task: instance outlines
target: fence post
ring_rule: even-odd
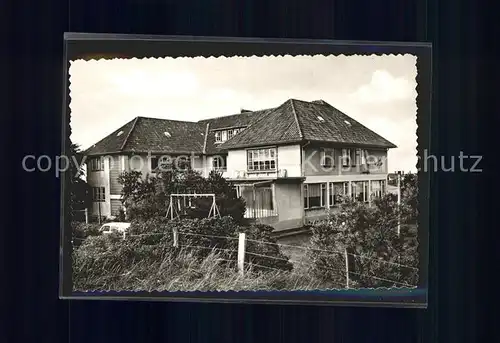
[[[85,221],[87,225],[89,223],[88,208],[85,208]]]
[[[244,268],[245,254],[246,242],[245,233],[239,233],[238,250],[238,269],[241,275],[244,275]]]
[[[173,247],[178,247],[178,231],[176,227],[174,227],[173,230]]]
[[[344,255],[345,255],[345,259],[346,275],[346,287],[348,290],[350,286],[349,283],[349,264],[347,248],[345,248]]]

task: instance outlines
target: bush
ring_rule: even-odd
[[[165,216],[169,205],[169,195],[174,193],[197,194],[207,193],[215,194],[217,207],[221,216],[231,216],[237,223],[243,223],[246,207],[243,199],[237,197],[235,187],[215,171],[211,171],[208,178],[203,178],[201,174],[191,169],[181,170],[174,169],[159,172],[157,177],[149,177],[143,178],[141,172],[131,171],[122,173],[119,178],[119,182],[122,186],[122,200],[127,210],[127,220],[140,219],[145,220],[154,216]],[[182,206],[183,216],[189,218],[207,218],[212,204],[212,198],[191,198],[192,208]]]
[[[293,265],[289,260],[287,256],[283,254],[278,244],[276,239],[272,234],[274,228],[268,225],[260,224],[253,224],[250,226],[242,230],[246,233],[246,262],[254,266],[255,270],[259,271],[272,270],[281,270],[290,271],[293,269]]]
[[[414,226],[403,225],[399,238],[397,234],[397,226],[400,209],[389,195],[373,202],[373,207],[346,199],[340,207],[339,212],[333,213],[327,221],[313,226],[312,232],[310,257],[313,263],[313,272],[317,277],[325,282],[346,285],[346,267],[345,254],[346,248],[349,258],[349,280],[354,281],[357,286],[365,288],[380,287],[403,287],[407,285],[413,286],[417,284],[418,274],[414,268],[418,268],[418,255],[417,251],[418,239],[416,230]]]
[[[213,250],[222,258],[230,262],[236,263],[237,257],[239,232],[246,232],[246,262],[254,265],[254,270],[260,270],[264,269],[271,270],[292,270],[292,264],[288,262],[288,258],[282,254],[276,240],[271,234],[273,229],[271,226],[256,224],[249,227],[241,227],[233,218],[228,217],[214,218],[171,220],[159,217],[144,221],[139,220],[132,222],[129,235],[144,235],[151,244],[155,244],[163,235],[169,238],[169,244],[173,244],[173,232],[175,227],[178,233],[178,243],[180,248],[192,250],[192,255],[200,260],[206,258]]]
[[[83,222],[71,222],[72,233],[73,245],[74,247],[78,247],[82,242],[90,236],[98,236],[102,233],[99,232],[100,225],[95,223],[91,223],[87,224]]]
[[[238,233],[245,230],[248,239],[262,241],[266,243],[247,242],[246,259],[248,271],[243,279],[247,281],[251,279],[258,283],[264,283],[264,279],[258,275],[272,273],[273,277],[269,279],[273,288],[285,287],[292,276],[287,274],[293,268],[286,257],[282,254],[276,242],[270,235],[272,228],[264,225],[255,225],[245,229],[238,226],[232,218],[171,220],[161,217],[156,217],[145,221],[141,220],[132,221],[127,237],[124,241],[119,235],[112,234],[88,238],[73,254],[73,283],[76,290],[130,289],[129,281],[137,288],[148,289],[180,289],[191,290],[218,284],[218,288],[245,287],[237,270]],[[294,275],[294,282],[305,287],[312,284],[310,278]],[[173,247],[173,232],[176,228],[178,233],[178,248]],[[132,274],[135,281],[129,280]]]

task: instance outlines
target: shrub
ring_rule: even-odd
[[[254,266],[255,270],[261,271],[264,270],[281,270],[290,271],[293,269],[293,265],[289,260],[287,256],[283,254],[278,244],[276,239],[272,234],[274,228],[268,225],[260,224],[254,224],[242,230],[246,233],[246,261]]]
[[[144,280],[140,287],[159,289],[172,289],[178,287],[191,290],[212,284],[206,280],[214,277],[219,278],[218,283],[222,283],[226,286],[240,282],[236,267],[238,243],[238,233],[245,229],[248,239],[262,241],[266,244],[247,241],[247,274],[257,274],[248,277],[261,280],[258,275],[265,273],[274,273],[273,287],[283,286],[290,277],[281,274],[291,270],[292,266],[281,252],[271,234],[272,228],[264,225],[256,225],[243,229],[232,218],[169,220],[162,217],[155,217],[148,220],[132,220],[127,237],[124,241],[120,236],[112,234],[87,239],[73,254],[73,282],[76,289],[127,289],[126,281],[132,274],[136,280]],[[303,285],[311,284],[311,280],[295,275],[294,282]],[[175,228],[178,233],[178,248],[173,247],[173,232]],[[210,270],[207,275],[203,274],[203,268]],[[135,287],[139,287],[137,282],[133,282]],[[189,288],[185,283],[190,281]]]
[[[417,239],[416,230],[410,226],[403,225],[399,238],[397,234],[397,226],[400,209],[389,196],[373,202],[373,207],[346,199],[340,207],[338,212],[332,213],[328,221],[313,226],[312,231],[310,258],[313,262],[313,272],[319,279],[336,284],[346,284],[346,267],[345,252],[347,249],[349,268],[349,278],[362,288],[385,287],[412,285],[416,285],[418,274],[414,268],[418,268]]]
[[[119,182],[122,186],[122,200],[127,210],[127,219],[145,219],[155,216],[165,216],[169,205],[169,195],[174,193],[197,194],[206,193],[215,194],[217,207],[221,216],[231,216],[237,223],[243,223],[245,210],[245,203],[243,199],[237,197],[234,186],[225,179],[217,171],[211,171],[208,178],[203,178],[201,174],[189,168],[183,170],[173,169],[160,171],[157,177],[149,177],[143,178],[141,173],[136,171],[125,172],[120,175]],[[212,204],[212,198],[191,198],[192,208],[182,206],[183,217],[192,218],[207,218]]]
[[[72,234],[73,243],[73,247],[77,247],[81,245],[82,242],[90,236],[98,236],[102,233],[99,232],[100,225],[95,223],[91,223],[87,224],[83,222],[71,222]]]
[[[228,216],[220,218],[214,218],[171,220],[159,217],[144,221],[139,220],[132,222],[129,235],[143,235],[148,238],[148,242],[157,242],[162,235],[168,236],[172,245],[174,228],[178,233],[178,243],[180,248],[192,250],[192,255],[200,260],[205,258],[214,250],[220,257],[230,262],[237,262],[238,238],[240,232],[245,232],[247,240],[246,245],[246,262],[255,265],[253,270],[260,270],[264,269],[271,270],[292,270],[292,265],[280,250],[275,238],[271,235],[273,228],[269,226],[256,224],[249,227],[242,227],[232,218]]]
[[[405,218],[405,221],[409,222],[413,224],[416,223],[418,216],[418,183],[417,174],[413,173],[409,173],[403,175],[401,182],[401,191],[402,209],[402,213]]]

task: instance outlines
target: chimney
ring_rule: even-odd
[[[315,100],[311,102],[313,103],[323,105],[327,104],[326,103],[326,102],[320,99],[321,100]]]

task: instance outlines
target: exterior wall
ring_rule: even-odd
[[[301,165],[301,149],[300,145],[289,145],[278,147],[278,169],[281,170],[285,169],[288,177],[298,177],[302,176]]]
[[[118,179],[123,170],[122,156],[112,156],[110,159],[110,165],[109,169],[110,169],[109,175],[110,179],[110,194],[113,195],[117,195],[121,194],[122,185],[118,183]]]
[[[252,149],[240,149],[238,150],[233,150],[229,151],[227,161],[228,166],[227,175],[228,178],[246,178],[250,179],[271,178],[279,177],[278,171],[268,172],[258,172],[248,171],[247,166],[247,151]],[[302,173],[301,170],[301,149],[299,145],[288,145],[286,146],[281,146],[277,147],[277,170],[286,170],[287,177],[300,177]]]
[[[342,147],[333,147],[335,151],[335,164],[331,167],[325,167],[321,166],[321,155],[322,147],[315,146],[313,147],[305,146],[303,154],[303,172],[305,176],[332,175],[353,175],[360,174],[367,175],[363,173],[363,168],[359,166],[343,167],[341,163]],[[387,174],[387,151],[378,149],[364,149],[368,151],[368,155],[377,160],[382,162],[382,166],[371,165],[369,168],[369,174]],[[325,145],[325,148],[331,149],[333,148]],[[357,147],[353,147],[350,149],[354,149]]]
[[[121,200],[117,199],[111,199],[110,202],[110,209],[111,215],[116,216],[117,216],[121,207],[122,207]]]
[[[206,164],[209,162],[207,157],[203,156],[201,157],[197,157],[192,159],[192,168],[197,171],[201,173],[204,177],[208,176],[208,168],[206,168],[212,165],[210,164]]]
[[[277,231],[298,228],[303,226],[303,201],[301,193],[302,183],[297,183],[295,184],[275,184],[275,196],[278,213],[278,222],[273,225],[273,226]]]
[[[103,216],[110,216],[111,211],[110,204],[110,158],[105,156],[104,161],[104,170],[100,171],[91,171],[88,163],[87,166],[87,174],[86,172],[87,182],[90,187],[105,187],[105,201],[101,202],[92,202],[91,215],[99,215],[99,212]]]
[[[202,171],[202,176],[207,177],[210,171],[214,169],[213,166],[213,162],[214,156],[208,156],[201,160],[200,158],[200,168]],[[229,174],[227,170],[227,166],[226,165],[226,170],[222,172],[222,176],[225,178],[229,178]],[[228,160],[227,164],[229,165],[229,157]]]
[[[104,171],[90,171],[89,165],[87,163],[87,181],[90,187],[105,187],[105,202],[92,202],[91,215],[98,216],[100,210],[101,216],[107,217],[116,214],[121,205],[121,186],[118,182],[118,176],[125,170],[130,170],[130,166],[129,163],[139,165],[138,160],[130,162],[127,156],[122,155],[104,156]],[[146,166],[143,166],[142,171],[147,172]]]
[[[126,156],[125,158],[126,170],[132,170],[141,172],[144,178],[146,175],[151,173],[151,166],[147,154],[137,154],[133,156]]]

